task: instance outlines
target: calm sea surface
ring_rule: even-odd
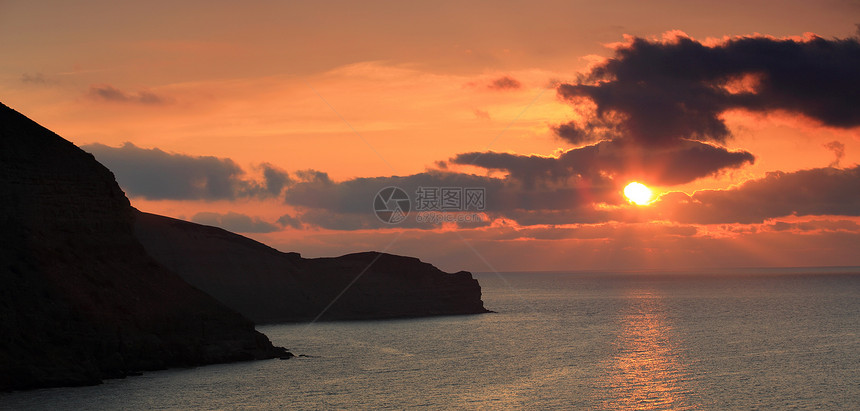
[[[718,273],[513,273],[476,275],[483,287],[485,304],[497,314],[405,320],[259,326],[273,341],[307,357],[153,372],[92,387],[53,389],[0,394],[0,408],[49,409],[398,408],[426,406],[432,408],[629,408],[652,409],[801,408],[860,409],[860,273],[860,270],[737,270]]]

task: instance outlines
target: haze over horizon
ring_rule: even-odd
[[[860,266],[860,79],[860,5],[855,2],[723,2],[719,4],[664,1],[657,5],[623,1],[605,5],[548,1],[525,8],[508,2],[419,5],[392,2],[338,3],[251,2],[239,10],[220,2],[121,4],[99,1],[81,3],[0,1],[1,101],[85,149],[112,170],[134,206],[140,210],[227,228],[279,249],[313,257],[373,250],[418,257],[448,271],[627,269],[756,266]],[[446,209],[450,216],[480,215],[480,221],[416,221],[418,195],[428,188],[479,188],[485,194],[481,206]],[[405,190],[413,207],[405,221],[387,225],[374,214],[374,196],[389,185]],[[640,182],[652,191],[651,197],[623,194],[629,183]]]

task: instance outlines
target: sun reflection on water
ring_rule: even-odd
[[[688,392],[680,383],[686,373],[679,361],[679,341],[672,336],[672,327],[666,318],[666,314],[661,295],[655,290],[639,290],[630,290],[624,297],[629,304],[620,315],[621,329],[615,344],[616,353],[607,367],[607,380],[603,388],[608,391],[602,403],[605,407],[611,409],[691,409],[696,408],[689,403]]]

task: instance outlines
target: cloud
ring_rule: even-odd
[[[478,109],[474,109],[473,114],[474,112],[475,117],[479,119],[490,120],[491,118],[490,114],[487,111]]]
[[[596,186],[571,188],[565,187],[553,187],[526,189],[517,182],[499,178],[469,174],[439,171],[428,171],[406,176],[356,178],[340,182],[302,182],[294,184],[285,191],[285,202],[291,205],[308,209],[367,215],[372,215],[375,195],[385,187],[395,186],[403,190],[414,200],[420,187],[442,187],[481,188],[485,190],[485,209],[489,212],[503,212],[509,210],[565,210],[582,205],[589,205],[597,198],[620,203],[620,196],[613,187]]]
[[[384,223],[377,219],[370,209],[360,213],[355,213],[335,212],[323,209],[302,209],[299,214],[301,221],[308,226],[332,230],[350,231],[359,230],[390,228],[396,227]],[[401,224],[396,225],[397,228],[420,228],[422,227],[411,223],[415,220],[408,220]]]
[[[54,83],[41,73],[37,72],[32,74],[26,73],[22,74],[21,82],[25,84],[46,85]]]
[[[558,136],[567,141],[577,145],[602,140],[610,140],[618,135],[617,126],[612,130],[594,122],[590,122],[582,126],[575,123],[568,123],[550,127]]]
[[[296,177],[301,181],[305,183],[314,184],[329,185],[334,183],[329,177],[327,173],[321,171],[310,169],[304,170],[299,170],[295,172]]]
[[[841,161],[845,154],[845,145],[838,141],[832,141],[823,145],[824,147],[833,152],[835,156],[835,160],[831,163],[830,162],[830,167],[838,167]]]
[[[492,90],[513,90],[521,88],[522,84],[517,80],[509,76],[503,76],[492,81],[487,87]]]
[[[303,228],[303,225],[299,219],[295,217],[288,214],[283,214],[276,222],[283,227],[289,227],[297,229]]]
[[[232,232],[243,233],[267,233],[281,230],[278,226],[261,220],[259,217],[251,217],[241,213],[230,212],[223,214],[212,212],[199,212],[192,217],[191,221],[201,224],[220,227]]]
[[[691,195],[680,192],[669,192],[647,207],[613,207],[627,204],[621,197],[619,186],[613,183],[581,184],[572,189],[563,185],[526,187],[514,179],[435,171],[405,176],[359,178],[338,182],[302,182],[289,187],[285,193],[286,202],[297,209],[297,218],[307,225],[336,230],[353,230],[391,227],[377,220],[373,212],[373,198],[380,189],[394,185],[405,190],[415,205],[417,187],[483,187],[486,191],[486,216],[491,220],[502,221],[509,220],[523,227],[541,225],[596,224],[609,222],[634,223],[656,220],[674,224],[760,224],[772,219],[790,216],[860,216],[860,165],[850,169],[823,168],[790,172],[772,172],[763,178],[752,180],[727,190],[700,190]],[[411,217],[397,228],[436,228],[441,226],[416,222]],[[487,226],[485,220],[480,224],[461,224],[462,228]],[[694,235],[685,228],[676,235]]]
[[[134,103],[149,105],[160,105],[169,103],[170,99],[156,94],[149,91],[140,91],[136,93],[128,93],[109,85],[91,85],[88,94],[93,98],[100,100],[113,102]]]
[[[504,185],[501,180],[474,175],[435,171],[404,176],[378,177],[366,177],[356,178],[340,182],[334,182],[326,178],[320,178],[298,182],[285,191],[285,201],[289,204],[310,209],[322,209],[342,213],[354,213],[363,214],[372,213],[374,204],[374,196],[385,187],[394,186],[401,188],[410,196],[414,196],[420,187],[484,187],[490,190],[501,191]]]
[[[268,163],[263,163],[258,167],[262,170],[263,180],[262,184],[258,183],[253,184],[253,186],[257,187],[257,190],[272,196],[278,196],[286,187],[292,183],[288,173]]]
[[[860,231],[860,224],[850,220],[810,220],[812,221],[795,222],[791,222],[778,221],[765,227],[773,231],[788,231],[811,232],[830,232],[839,231],[856,232]]]
[[[145,149],[128,142],[119,147],[111,147],[97,143],[81,147],[92,154],[115,174],[117,181],[129,196],[157,200],[171,199],[180,200],[227,200],[252,197],[263,198],[277,196],[292,182],[288,173],[266,163],[257,166],[263,177],[259,180],[248,178],[244,170],[231,159],[208,156],[191,156],[183,154],[169,153],[156,148]]]
[[[652,206],[659,217],[680,223],[715,224],[740,223],[745,224],[762,223],[769,219],[788,216],[830,215],[839,216],[860,216],[860,165],[849,169],[823,168],[804,170],[789,173],[783,172],[770,172],[764,178],[748,181],[738,187],[727,190],[706,190],[698,191],[691,196],[680,192],[674,192],[663,196]]]
[[[754,162],[754,155],[745,151],[730,151],[724,148],[696,141],[684,140],[673,146],[647,148],[621,140],[611,140],[565,151],[556,157],[488,152],[461,153],[449,160],[453,164],[472,165],[491,170],[502,170],[528,187],[548,183],[567,183],[573,186],[610,180],[638,180],[647,184],[666,185],[683,184],[699,178],[715,174],[724,169],[738,168]]]
[[[591,136],[594,140],[602,138],[629,139],[644,145],[665,145],[688,138],[723,143],[732,135],[720,115],[728,109],[744,109],[757,112],[785,111],[804,115],[830,127],[847,128],[860,126],[860,76],[860,40],[853,38],[829,40],[814,36],[803,39],[779,39],[759,36],[730,38],[718,44],[705,44],[682,35],[663,41],[651,41],[639,38],[617,48],[614,57],[593,68],[583,82],[559,85],[558,95],[576,105],[593,105],[593,109],[585,120],[555,127],[559,136],[578,145]]]
[[[350,230],[393,227],[378,220],[374,213],[374,200],[377,193],[385,187],[394,186],[403,189],[410,198],[412,207],[416,208],[417,191],[422,187],[484,188],[485,210],[464,210],[469,214],[480,211],[491,219],[513,215],[534,218],[547,214],[559,215],[563,213],[564,223],[593,222],[600,219],[592,210],[593,202],[604,202],[618,204],[624,202],[614,185],[596,184],[586,187],[534,187],[526,190],[520,182],[499,178],[435,170],[406,176],[359,178],[338,182],[322,180],[299,182],[289,187],[285,192],[285,202],[298,210],[298,217],[303,223],[324,228]],[[417,222],[414,217],[417,210],[413,209],[413,214],[396,228],[434,228],[441,225],[437,222]],[[462,223],[462,227],[475,227],[485,224],[486,220]]]

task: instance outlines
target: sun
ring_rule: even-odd
[[[649,204],[652,197],[652,191],[646,186],[638,182],[632,182],[624,188],[624,194],[630,202],[641,206]]]

